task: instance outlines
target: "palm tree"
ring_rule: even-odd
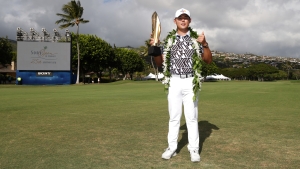
[[[82,23],[87,23],[90,21],[88,20],[83,20],[85,19],[81,18],[83,13],[83,7],[81,7],[80,1],[75,2],[75,0],[72,0],[72,1],[66,4],[64,4],[62,8],[63,14],[57,13],[56,15],[61,17],[61,19],[57,20],[55,23],[57,24],[64,23],[60,25],[59,28],[62,29],[75,26],[76,24],[77,28],[77,36],[76,40],[77,44],[78,58],[77,77],[76,84],[79,84],[80,63],[80,55],[78,39],[79,37],[79,24]]]

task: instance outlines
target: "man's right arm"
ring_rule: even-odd
[[[155,63],[157,67],[162,67],[163,61],[163,54],[162,54],[158,56],[153,56]],[[150,42],[149,42],[151,46],[153,45],[154,41],[154,39],[152,38],[150,38]]]
[[[157,56],[155,56],[154,59],[155,62],[158,67],[162,67],[163,60],[163,56],[161,55]]]

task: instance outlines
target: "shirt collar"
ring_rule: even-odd
[[[176,36],[179,37],[189,36],[190,38],[190,31],[188,31],[184,36],[180,36],[176,31]]]

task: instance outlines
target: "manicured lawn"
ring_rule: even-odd
[[[300,83],[296,81],[262,82],[207,82],[203,83],[199,104],[199,127],[201,139],[201,163],[191,163],[187,147],[187,136],[184,119],[182,119],[179,142],[178,155],[167,162],[161,159],[161,154],[167,146],[168,119],[167,100],[161,83],[153,81],[143,81],[137,82],[121,81],[108,84],[73,85],[67,86],[30,86],[0,85],[0,168],[25,169],[82,168],[214,168],[298,168],[300,164],[300,125],[299,121],[300,113]]]

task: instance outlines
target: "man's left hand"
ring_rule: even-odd
[[[207,43],[205,37],[204,32],[203,30],[202,34],[198,35],[197,41],[203,45],[205,45]]]

